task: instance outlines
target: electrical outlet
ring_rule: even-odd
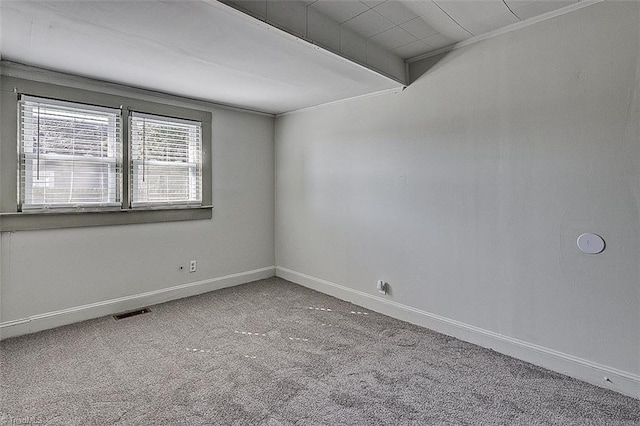
[[[377,288],[379,292],[379,293],[384,294],[386,295],[388,290],[388,284],[382,280],[378,280],[377,284]]]
[[[196,272],[197,268],[197,261],[195,260],[191,260],[189,264],[189,272]]]

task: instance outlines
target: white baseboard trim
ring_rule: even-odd
[[[271,277],[275,275],[275,265],[249,271],[189,283],[138,294],[89,304],[41,314],[34,315],[29,317],[0,323],[0,340],[91,319],[178,299]]]
[[[328,281],[278,266],[276,270],[276,276],[312,289],[356,304],[380,313],[460,339],[533,364],[629,396],[640,399],[640,376],[603,365],[568,354],[503,335],[444,317]]]

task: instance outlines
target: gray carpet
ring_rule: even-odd
[[[273,278],[151,307],[152,312],[118,321],[107,317],[0,342],[0,425],[31,421],[35,424],[62,425],[196,425],[207,424],[234,425],[534,425],[640,425],[640,401],[557,374],[470,344],[381,315],[277,278]]]

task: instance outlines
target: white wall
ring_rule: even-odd
[[[136,307],[146,304],[274,275],[274,149],[272,117],[242,112],[146,94],[143,98],[213,111],[212,153],[213,175],[213,218],[209,220],[118,226],[31,231],[3,232],[1,236],[0,279],[0,323],[4,337]],[[83,80],[53,78],[54,82],[95,90],[95,86]],[[194,273],[187,272],[190,258],[198,261],[198,270]],[[131,95],[131,91],[108,87],[104,91]],[[51,81],[51,75],[45,74],[43,79]],[[184,271],[179,271],[179,265],[187,266]]]
[[[640,226],[639,221],[640,169],[640,2],[609,2],[598,4],[453,51],[439,60],[427,60],[413,64],[411,72],[421,77],[400,94],[378,96],[281,116],[276,120],[276,260],[279,275],[399,317],[404,318],[640,397]],[[596,232],[605,238],[608,247],[601,255],[586,255],[578,250],[574,241],[582,232]],[[390,282],[391,294],[378,299],[374,283],[380,278]],[[605,374],[614,382],[603,384]]]

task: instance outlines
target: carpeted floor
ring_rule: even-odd
[[[291,425],[640,425],[640,401],[557,374],[467,343],[369,311],[277,278],[273,278],[150,307],[152,312],[118,321],[107,317],[0,342],[0,425],[16,424],[79,425]]]

